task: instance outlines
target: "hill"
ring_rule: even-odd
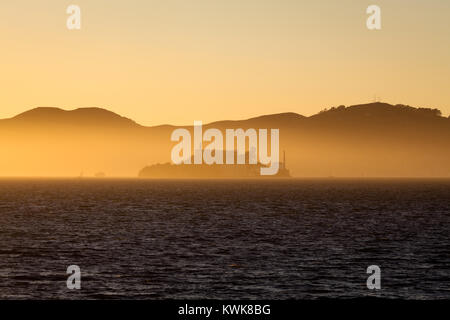
[[[22,126],[84,126],[107,127],[135,127],[140,125],[127,118],[121,116],[113,112],[100,108],[80,108],[68,111],[59,108],[43,107],[38,107],[22,113],[10,119],[3,120],[3,125]]]
[[[293,176],[312,177],[344,176],[349,177],[450,177],[450,119],[442,116],[438,110],[383,103],[372,103],[346,107],[342,106],[328,109],[309,117],[293,113],[284,113],[261,116],[245,120],[221,121],[205,124],[204,128],[232,129],[239,128],[275,128],[280,129],[280,149],[286,151],[287,165]],[[56,108],[36,108],[9,119],[0,120],[0,176],[76,176],[82,171],[89,175],[101,171],[110,176],[136,176],[138,171],[147,165],[170,162],[170,150],[175,143],[170,141],[171,132],[178,127],[169,125],[146,127],[107,110],[98,108],[84,108],[68,111]],[[192,131],[192,125],[183,126]]]

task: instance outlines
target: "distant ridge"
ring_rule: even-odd
[[[38,107],[22,113],[8,120],[14,122],[24,124],[34,124],[36,125],[45,124],[66,125],[64,124],[77,125],[89,125],[102,126],[106,125],[113,126],[139,126],[133,120],[126,118],[108,110],[100,108],[80,108],[73,110],[65,110],[53,107]]]
[[[442,116],[438,109],[414,107],[377,102],[366,104],[333,107],[308,117],[291,112],[259,116],[244,120],[227,120],[204,124],[204,128],[231,129],[243,128],[270,129],[280,129],[280,150],[285,150],[289,158],[289,169],[293,177],[450,177],[450,118]],[[149,127],[140,125],[129,119],[107,110],[99,108],[82,108],[68,111],[57,108],[35,108],[9,119],[0,120],[0,176],[79,176],[79,172],[84,172],[88,175],[103,172],[109,177],[120,176],[136,177],[138,171],[148,165],[170,162],[171,150],[176,143],[169,138],[175,128],[193,129],[193,121],[185,126],[162,125]]]
[[[227,126],[244,125],[244,127],[275,127],[278,125],[288,126],[297,125],[301,121],[302,121],[308,118],[304,116],[293,112],[285,112],[287,113],[282,113],[266,115],[251,118],[244,120],[233,120],[217,121],[206,125],[210,127],[215,127],[222,128]]]
[[[346,107],[342,105],[341,106],[323,110],[317,114],[310,117],[311,118],[323,118],[337,116],[355,117],[359,116],[368,117],[392,116],[427,117],[441,117],[442,113],[439,109],[425,108],[417,108],[410,106],[401,104],[393,105],[387,103],[378,102],[372,103],[357,105]]]

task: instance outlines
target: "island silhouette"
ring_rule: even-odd
[[[138,175],[141,178],[217,178],[221,179],[226,178],[233,178],[237,179],[244,178],[287,178],[291,177],[289,171],[286,166],[286,162],[285,155],[283,161],[278,163],[279,168],[277,173],[273,175],[262,176],[259,170],[263,167],[268,167],[258,162],[255,164],[250,164],[250,157],[249,152],[245,152],[245,163],[240,165],[236,164],[199,164],[195,165],[189,164],[181,164],[177,165],[169,163],[151,165],[143,168]],[[227,151],[223,150],[219,150],[215,152],[221,152],[224,159]],[[234,158],[237,159],[238,152],[234,151]],[[194,156],[191,156],[191,159],[190,163],[194,163]]]
[[[414,107],[377,102],[346,107],[339,106],[326,109],[317,114],[308,117],[293,113],[284,113],[260,116],[244,120],[226,120],[205,124],[203,129],[214,128],[221,130],[242,128],[269,129],[280,129],[280,152],[285,151],[289,158],[290,175],[300,177],[450,177],[450,119],[441,115],[438,109]],[[170,163],[171,150],[176,143],[170,140],[171,132],[179,127],[192,131],[192,125],[182,126],[163,125],[147,127],[105,109],[97,108],[84,108],[68,111],[57,108],[40,107],[27,111],[9,119],[0,120],[0,176],[35,176],[62,177],[79,176],[79,171],[94,176],[96,172],[105,172],[110,177],[135,177],[146,167]]]

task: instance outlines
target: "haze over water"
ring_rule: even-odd
[[[90,298],[94,299],[115,298],[150,299],[174,298],[265,299],[311,299],[327,297],[347,298],[373,296],[385,298],[420,299],[450,299],[450,180],[386,180],[340,180],[220,180],[88,180],[2,179],[0,185],[0,298]],[[80,266],[82,274],[82,290],[72,292],[66,288],[66,268],[73,264]],[[366,288],[367,267],[374,264],[381,267],[381,290],[373,293]]]

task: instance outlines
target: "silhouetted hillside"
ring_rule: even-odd
[[[68,125],[75,126],[97,126],[102,127],[106,126],[133,127],[138,126],[135,122],[127,118],[120,116],[113,112],[100,108],[81,108],[69,111],[63,110],[58,108],[44,107],[39,107],[20,114],[10,119],[5,120],[10,125],[21,125],[44,126],[52,125],[63,126]]]
[[[287,164],[293,176],[374,176],[413,176],[450,177],[450,119],[441,116],[439,110],[381,103],[373,103],[346,107],[334,107],[309,117],[305,117],[295,113],[282,113],[235,121],[220,121],[204,125],[204,130],[211,127],[220,129],[275,128],[280,130],[280,151],[286,150]],[[36,108],[10,119],[0,120],[0,176],[76,176],[82,171],[86,173],[104,172],[109,176],[135,176],[139,170],[147,165],[169,162],[171,149],[177,143],[169,141],[172,131],[178,127],[169,125],[146,127],[104,109],[88,108],[67,111],[56,108]],[[192,130],[192,123],[183,127]]]
[[[206,127],[223,128],[233,128],[237,127],[248,128],[275,128],[280,127],[287,128],[287,127],[291,128],[297,126],[307,119],[307,117],[292,112],[290,113],[284,113],[268,115],[261,116],[245,120],[240,120],[234,121],[230,120],[224,121],[219,121],[208,124]]]

